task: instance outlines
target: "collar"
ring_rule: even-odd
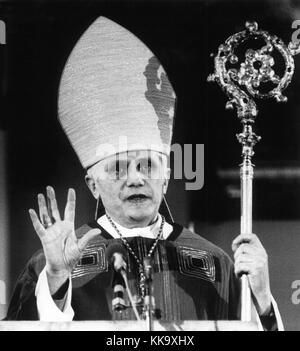
[[[122,226],[114,221],[114,223],[124,238],[125,237],[139,237],[137,236],[153,239],[157,237],[162,220],[161,214],[158,214],[158,219],[151,225],[146,227],[134,228],[130,229]],[[96,222],[107,231],[113,238],[118,239],[119,235],[109,221],[106,215],[102,215]],[[163,228],[162,239],[166,240],[173,230],[173,226],[166,222],[165,223]]]

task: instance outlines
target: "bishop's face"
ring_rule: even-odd
[[[156,218],[160,204],[165,193],[166,193],[169,175],[166,156],[154,151],[131,151],[109,157],[101,161],[91,169],[86,177],[86,182],[96,199],[100,196],[106,211],[116,222],[125,227],[130,228],[147,226]]]

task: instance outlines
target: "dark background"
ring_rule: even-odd
[[[138,36],[158,57],[166,70],[178,97],[173,143],[205,144],[205,182],[202,190],[186,192],[184,188],[184,180],[171,181],[168,197],[171,209],[176,221],[186,225],[194,223],[196,231],[222,247],[230,254],[230,243],[239,231],[240,206],[238,168],[241,150],[234,134],[241,132],[241,126],[234,112],[225,111],[226,96],[217,85],[206,81],[208,74],[213,73],[213,60],[210,56],[229,35],[244,29],[244,21],[255,19],[261,28],[278,35],[287,43],[291,40],[293,20],[300,19],[300,5],[298,1],[270,0],[266,1],[187,1],[133,1],[26,1],[22,2],[0,1],[0,19],[5,21],[7,29],[7,44],[0,47],[1,100],[0,127],[6,134],[7,186],[9,217],[9,243],[10,271],[8,285],[12,287],[20,271],[31,255],[40,245],[29,220],[28,209],[37,207],[36,194],[45,190],[46,185],[52,185],[56,189],[60,206],[64,206],[68,186],[76,189],[78,201],[76,223],[78,227],[93,217],[95,204],[84,183],[84,172],[57,121],[57,94],[60,76],[69,53],[82,33],[98,16],[103,15],[120,24]],[[255,147],[255,160],[257,175],[254,185],[254,228],[260,236],[269,254],[273,292],[282,310],[288,328],[297,329],[300,324],[300,307],[293,305],[290,298],[292,281],[300,277],[300,241],[298,237],[300,226],[300,137],[300,56],[295,58],[296,70],[293,81],[285,92],[289,99],[287,104],[279,104],[272,100],[259,102],[259,115],[254,127],[263,140]],[[233,176],[221,176],[229,170],[234,170]]]

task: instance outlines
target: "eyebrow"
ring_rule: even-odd
[[[152,158],[150,154],[149,156],[142,157],[137,159],[136,162],[138,163],[146,161],[148,162],[150,161],[152,163],[156,164],[157,162],[153,157]],[[159,159],[162,164],[162,159],[159,155]]]
[[[130,161],[127,159],[121,159],[117,158],[115,159],[110,161],[105,164],[105,170],[106,172],[110,170],[113,167],[117,166],[117,165],[126,163],[127,167]]]

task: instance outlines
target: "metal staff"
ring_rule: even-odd
[[[208,76],[208,82],[216,81],[229,98],[229,100],[226,104],[226,109],[231,109],[236,108],[238,117],[242,124],[243,128],[242,133],[235,135],[242,146],[242,162],[240,166],[241,192],[241,234],[245,234],[252,233],[252,185],[254,173],[252,159],[254,145],[262,138],[253,132],[253,125],[258,112],[254,98],[263,99],[275,98],[277,102],[283,102],[288,101],[286,97],[282,95],[282,91],[288,86],[291,81],[294,71],[294,63],[293,56],[300,53],[300,43],[294,42],[290,42],[287,47],[280,38],[265,31],[259,30],[257,22],[245,22],[246,29],[231,36],[218,48],[218,52],[214,59],[215,73]],[[251,321],[251,293],[247,275],[243,274],[241,278],[241,321]],[[234,53],[239,45],[249,40],[263,40],[266,44],[259,49],[246,49],[244,62],[239,62],[239,57]],[[281,77],[276,74],[273,68],[275,61],[271,54],[276,49],[283,57],[285,65],[285,69],[284,73]],[[260,93],[261,83],[274,83],[275,87],[266,93]]]

